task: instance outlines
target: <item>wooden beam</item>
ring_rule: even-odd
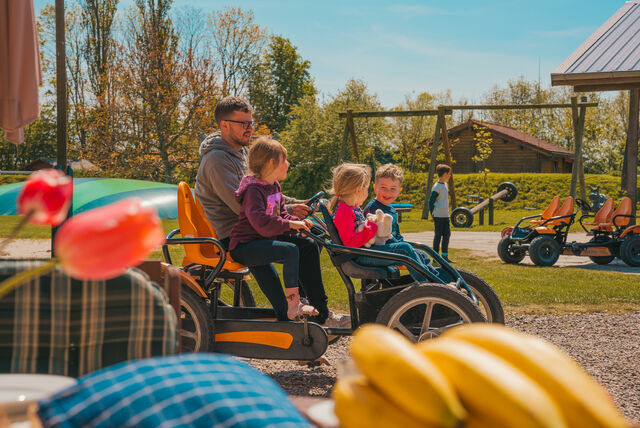
[[[349,137],[349,129],[348,122],[345,121],[345,125],[344,129],[343,134],[342,144],[340,148],[339,158],[340,162],[344,161],[344,155],[347,149],[346,150],[347,145],[347,141]]]
[[[625,153],[626,168],[623,174],[622,189],[632,201],[632,215],[636,216],[637,192],[637,177],[638,155],[639,125],[640,103],[640,89],[632,89],[630,93],[629,112],[627,138]],[[631,219],[631,224],[635,224],[635,219]]]
[[[605,84],[583,85],[578,85],[574,86],[574,92],[587,92],[610,91],[619,91],[628,90],[636,88],[640,88],[640,83],[628,84],[621,83],[619,84]]]
[[[579,139],[580,142],[581,154],[577,161],[579,163],[578,174],[578,178],[580,189],[580,195],[583,200],[587,201],[585,180],[584,173],[584,160],[582,156],[582,150],[584,131],[584,127],[586,116],[586,107],[580,105],[579,109],[578,122],[578,128],[576,132],[576,141]]]
[[[445,107],[440,107],[438,113],[438,119],[440,123],[441,127],[441,134],[443,145],[444,152],[445,156],[445,161],[451,168],[452,173],[449,182],[449,191],[451,203],[451,210],[455,209],[457,206],[455,191],[455,187],[453,173],[453,168],[449,142],[448,135],[448,131],[446,123]]]
[[[454,110],[496,110],[503,109],[507,110],[512,109],[531,109],[554,108],[572,108],[572,103],[545,103],[543,104],[507,104],[485,105],[475,105],[441,106],[444,108]],[[599,104],[596,102],[582,102],[577,105],[588,107],[595,107]]]
[[[365,111],[353,112],[351,113],[352,117],[401,117],[424,116],[434,116],[438,114],[438,110],[416,110],[412,111]],[[348,116],[346,112],[340,112],[339,117],[343,118]],[[450,114],[453,112],[449,111],[445,114]]]
[[[347,122],[347,126],[349,129],[349,133],[351,138],[352,150],[353,158],[355,163],[359,163],[359,157],[356,138],[354,124],[352,115],[353,111],[348,109],[346,114]]]
[[[436,124],[433,140],[429,170],[427,184],[425,190],[425,199],[423,204],[422,215],[422,219],[429,219],[429,200],[434,177],[436,164],[437,160],[438,148],[440,137],[440,122],[438,117]]]
[[[576,198],[576,191],[579,175],[579,171],[581,167],[582,145],[582,131],[580,128],[580,110],[579,112],[577,97],[571,97],[572,111],[572,122],[574,133],[574,161],[572,167],[572,173],[570,185],[570,196]]]

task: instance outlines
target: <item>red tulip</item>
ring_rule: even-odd
[[[55,255],[64,271],[74,278],[85,280],[97,280],[108,279],[119,275],[129,267],[137,265],[143,261],[154,248],[163,243],[164,235],[154,208],[143,207],[138,198],[130,198],[112,204],[85,212],[71,218],[63,224],[56,235],[54,245]]]
[[[73,184],[72,179],[64,174],[60,170],[52,169],[45,169],[33,173],[26,181],[17,199],[18,211],[21,215],[27,216],[29,221],[36,224],[47,224],[55,226],[62,222],[65,219],[71,203],[73,190]]]

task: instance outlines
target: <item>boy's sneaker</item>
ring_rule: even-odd
[[[344,314],[338,314],[330,310],[324,324],[322,324],[323,327],[334,328],[351,328],[351,319],[350,315]]]
[[[455,263],[455,262],[448,258],[448,256],[443,256],[443,259],[449,263]]]

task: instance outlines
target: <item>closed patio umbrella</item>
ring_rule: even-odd
[[[24,127],[31,122],[38,119],[40,114],[38,90],[42,80],[39,51],[36,30],[34,7],[32,0],[0,0],[0,126],[4,131],[4,138],[16,144],[22,143],[24,139]]]

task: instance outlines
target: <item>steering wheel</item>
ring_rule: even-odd
[[[306,205],[310,207],[310,212],[313,213],[317,207],[317,205],[320,199],[325,195],[325,191],[319,191],[319,192],[312,196],[306,203]]]
[[[587,213],[589,212],[591,208],[589,204],[584,200],[580,198],[576,198],[575,201],[576,204],[581,208],[583,212]]]

